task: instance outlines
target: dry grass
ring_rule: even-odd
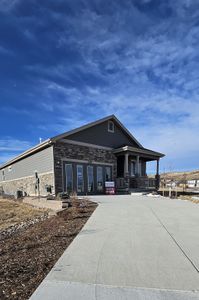
[[[46,210],[42,209],[34,208],[28,205],[21,202],[12,200],[4,199],[0,199],[0,230],[5,229],[13,225],[18,224],[24,221],[28,220],[33,219],[36,217],[42,216]]]
[[[29,299],[31,295],[49,272],[55,263],[80,231],[97,206],[97,204],[87,201],[84,208],[80,207],[80,203],[76,201],[76,205],[58,213],[58,214],[35,224],[23,230],[17,232],[13,235],[6,237],[0,241],[0,300],[22,300]]]
[[[196,171],[179,172],[175,172],[163,173],[160,175],[161,177],[162,178],[170,180],[172,179],[175,180],[190,180],[199,179],[199,170],[194,170]]]
[[[199,204],[199,199],[194,198],[196,199],[194,199],[193,196],[185,195],[186,196],[182,195],[178,197],[180,200],[187,200],[192,202],[196,204]]]

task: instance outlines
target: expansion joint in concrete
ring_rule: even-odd
[[[194,263],[182,247],[175,238],[170,232],[158,216],[150,206],[149,208],[162,227],[164,228],[169,235],[173,241],[175,243],[182,253],[191,264],[195,270],[196,270],[198,274],[199,273],[199,269]]]

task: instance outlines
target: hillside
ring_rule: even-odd
[[[199,179],[199,170],[194,170],[196,171],[179,172],[172,172],[164,173],[160,174],[161,178],[177,180],[184,180],[182,179],[190,180]]]

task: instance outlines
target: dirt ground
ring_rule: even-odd
[[[1,197],[0,202],[0,230],[6,229],[6,228],[19,223],[42,216],[46,212],[48,212],[48,210],[42,209],[36,209],[28,205],[21,202],[7,199],[2,199]]]
[[[50,218],[33,225],[22,231],[16,232],[13,236],[5,238],[1,240],[0,247],[0,299],[12,299],[23,300],[28,299],[50,270],[81,229],[95,209],[97,205],[87,200],[83,207],[80,207],[80,202],[73,202],[74,206],[66,210],[59,213],[59,215],[50,217]]]

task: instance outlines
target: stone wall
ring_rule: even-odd
[[[27,195],[32,196],[38,195],[38,193],[35,189],[35,176],[27,176],[29,177],[25,177],[18,179],[0,182],[0,186],[2,187],[5,194],[12,195],[16,195],[17,190],[21,190],[24,191]],[[40,195],[47,195],[46,189],[46,185],[50,185],[53,186],[53,188],[52,192],[54,193],[54,175],[52,171],[48,173],[38,174],[40,181],[39,188],[40,186]]]
[[[115,155],[113,154],[111,150],[108,150],[100,148],[96,148],[87,146],[77,145],[61,142],[57,142],[54,146],[54,162],[55,184],[55,192],[56,194],[63,191],[63,160],[78,160],[86,162],[90,164],[95,163],[105,163],[113,165],[113,179],[117,178],[116,177],[117,169],[117,159]]]
[[[49,209],[53,210],[54,211],[58,211],[62,209],[62,201],[56,200],[48,200],[45,198],[26,197],[25,197],[23,200],[23,203],[26,203],[33,206],[34,207]]]

